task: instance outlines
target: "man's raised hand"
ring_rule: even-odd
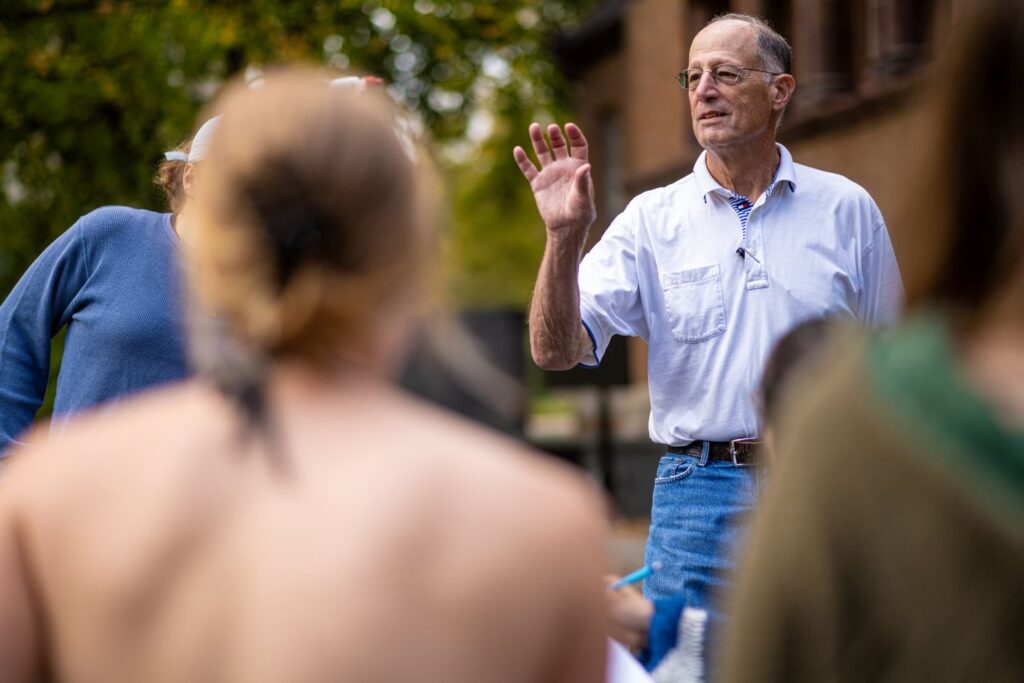
[[[539,124],[533,122],[529,128],[530,139],[540,167],[535,166],[524,149],[516,145],[513,151],[514,159],[531,186],[540,215],[549,233],[562,235],[566,232],[572,232],[578,237],[586,232],[596,215],[586,138],[579,127],[572,123],[566,124],[564,136],[558,124],[548,125],[546,138]]]

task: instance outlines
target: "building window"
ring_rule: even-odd
[[[768,20],[774,30],[792,43],[791,28],[791,4],[789,0],[766,0],[764,8],[764,18]]]
[[[801,113],[813,111],[821,104],[837,95],[843,95],[857,90],[865,61],[864,36],[864,0],[795,0],[792,4],[792,40],[795,62],[794,71],[800,85],[796,94],[796,110]]]
[[[688,27],[687,30],[688,42],[692,42],[693,37],[713,18],[718,15],[726,13],[730,11],[730,4],[728,0],[706,0],[702,1],[689,3],[689,10],[687,14]]]
[[[858,30],[862,25],[860,8],[861,3],[854,0],[829,0],[825,5],[824,23],[822,34],[825,40],[823,55],[823,72],[827,78],[822,87],[828,93],[847,92],[856,89],[858,82],[859,64],[861,55],[858,44]]]
[[[936,13],[936,0],[873,0],[873,10],[877,34],[877,47],[875,63],[875,73],[887,76],[900,76],[914,69],[928,56],[928,44],[932,30]]]

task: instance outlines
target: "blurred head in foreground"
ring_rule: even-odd
[[[420,154],[416,163],[396,133],[394,108],[379,92],[329,88],[311,72],[288,71],[271,75],[258,90],[236,84],[219,100],[220,124],[203,170],[206,181],[197,194],[197,232],[193,274],[196,294],[204,310],[213,311],[237,342],[271,362],[297,362],[318,370],[335,370],[347,363],[387,370],[395,363],[403,325],[407,320],[429,264],[436,205],[426,155]]]

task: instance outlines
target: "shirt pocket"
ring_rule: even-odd
[[[683,343],[698,343],[722,334],[726,328],[726,323],[720,271],[716,264],[708,266],[661,274],[661,280],[668,324],[675,339]]]

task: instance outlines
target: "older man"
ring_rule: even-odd
[[[577,125],[549,126],[546,137],[536,122],[529,130],[539,169],[518,146],[513,155],[532,188],[548,237],[530,312],[530,338],[534,360],[547,370],[598,364],[612,334],[639,336],[649,344],[650,436],[669,451],[660,461],[655,481],[647,560],[661,562],[662,569],[644,583],[649,598],[683,594],[692,603],[704,600],[730,563],[730,547],[738,535],[737,519],[754,501],[757,489],[752,451],[734,441],[757,436],[758,424],[750,398],[772,343],[796,323],[811,317],[847,315],[872,325],[897,318],[903,289],[888,234],[877,206],[862,188],[843,177],[796,164],[784,146],[775,143],[776,128],[795,90],[789,43],[760,19],[733,13],[715,18],[694,38],[680,83],[688,92],[694,134],[705,151],[697,158],[692,175],[634,198],[581,263],[583,244],[595,214],[586,139]]]

